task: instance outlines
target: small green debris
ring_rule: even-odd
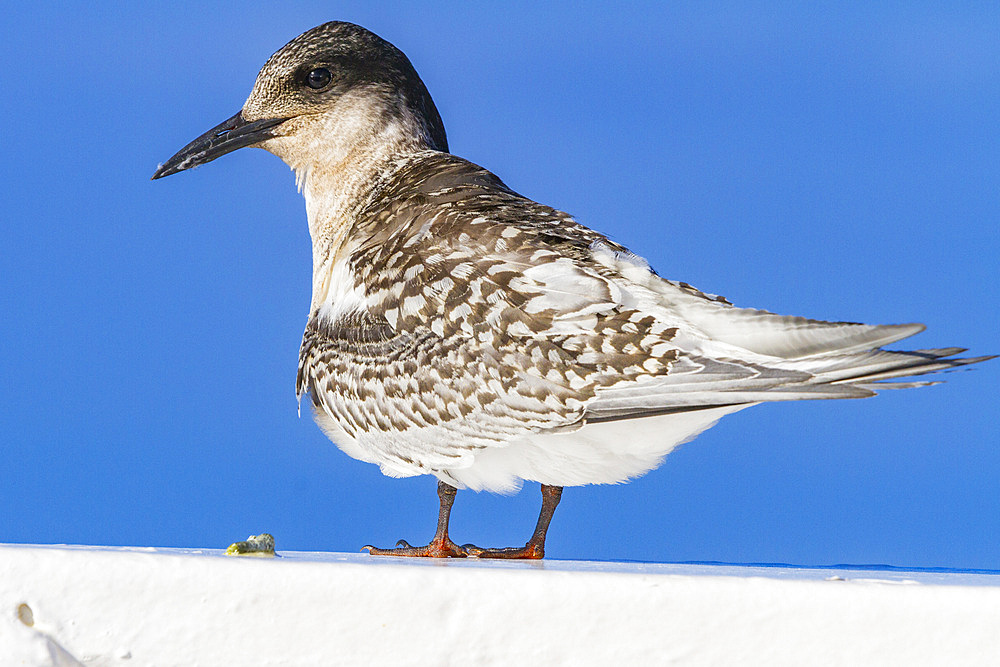
[[[274,537],[270,534],[265,533],[258,535],[250,535],[246,541],[235,542],[226,549],[226,555],[232,556],[255,557],[264,557],[266,558],[275,557],[275,542]]]
[[[33,611],[27,603],[21,603],[17,609],[17,618],[25,625],[31,627],[34,625]]]

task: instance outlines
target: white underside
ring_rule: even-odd
[[[386,465],[378,453],[370,450],[363,441],[350,437],[330,418],[322,412],[315,413],[316,421],[327,435],[349,456],[367,462],[379,463],[386,474],[397,477],[430,473],[456,487],[504,493],[517,490],[524,480],[559,486],[619,483],[641,475],[659,466],[667,454],[712,426],[722,417],[753,405],[744,404],[703,409],[657,416],[588,424],[577,430],[534,434],[514,440],[506,444],[468,452],[455,462],[459,465],[443,469],[421,470]],[[397,441],[406,441],[406,432],[396,435]]]
[[[487,449],[477,453],[471,466],[446,471],[438,477],[471,489],[504,492],[516,491],[523,479],[557,486],[620,483],[641,475],[659,466],[667,454],[712,426],[722,417],[750,406],[745,404],[656,416],[590,424],[572,432],[539,433],[513,441],[507,446]]]

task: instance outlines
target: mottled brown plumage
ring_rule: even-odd
[[[368,204],[355,213],[352,237],[358,241],[349,258],[350,271],[369,294],[365,316],[354,314],[337,323],[326,323],[317,308],[311,315],[300,355],[298,392],[311,394],[315,407],[333,416],[352,438],[371,430],[395,430],[437,426],[460,438],[459,450],[495,446],[521,434],[582,423],[586,404],[600,387],[665,373],[679,352],[668,344],[676,330],[637,310],[618,307],[604,278],[613,272],[591,258],[592,248],[599,244],[614,251],[627,252],[601,235],[573,222],[567,215],[517,195],[492,174],[453,155],[427,151],[402,160],[374,189]],[[523,273],[525,269],[568,260],[593,272],[593,293],[583,314],[546,303],[551,297]],[[384,452],[386,456],[403,456],[401,464],[432,473],[445,455],[431,443],[425,452]],[[576,317],[587,317],[587,326],[565,323]]]
[[[300,35],[268,60],[241,112],[193,142],[156,171],[156,178],[186,169],[243,146],[258,145],[289,163],[305,196],[313,251],[313,296],[299,360],[297,393],[308,394],[318,423],[345,452],[394,476],[432,474],[438,478],[441,509],[436,536],[428,546],[370,551],[415,556],[542,557],[547,526],[565,485],[620,482],[655,468],[672,449],[729,414],[763,401],[866,397],[879,390],[927,383],[881,381],[952,368],[983,359],[951,359],[961,348],[907,352],[883,351],[882,346],[922,331],[922,325],[875,325],[821,321],[735,307],[723,298],[659,277],[640,257],[559,211],[518,195],[489,171],[448,153],[444,126],[425,87],[402,52],[360,26],[331,22]],[[447,524],[455,487],[510,491],[525,479],[543,483],[543,510],[534,535],[524,548],[502,551],[460,547],[448,538]]]

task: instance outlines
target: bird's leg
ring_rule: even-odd
[[[399,541],[396,548],[382,549],[367,545],[361,549],[367,549],[371,555],[382,555],[416,557],[432,557],[437,558],[456,557],[461,558],[466,557],[468,553],[465,548],[455,544],[448,536],[448,529],[450,513],[456,494],[456,488],[447,484],[439,480],[437,490],[440,503],[439,515],[437,528],[434,536],[428,545],[421,547],[413,547],[404,540]]]
[[[541,485],[542,505],[534,533],[524,547],[515,547],[491,549],[484,549],[470,545],[465,545],[468,555],[480,558],[509,559],[540,559],[544,557],[544,544],[549,524],[556,508],[559,504],[563,487],[557,486]]]

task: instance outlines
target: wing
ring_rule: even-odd
[[[921,331],[922,325],[869,325],[780,316],[765,311],[736,308],[724,299],[657,276],[643,260],[560,212],[516,195],[488,172],[451,156],[435,153],[379,185],[378,205],[366,210],[352,233],[345,272],[365,292],[356,311],[324,318],[321,306],[313,313],[301,351],[299,390],[312,392],[314,404],[337,421],[391,475],[467,466],[476,450],[503,445],[528,434],[566,432],[589,422],[604,422],[763,401],[872,396],[879,380],[950,368],[977,360],[946,359],[957,349],[904,353],[879,350],[880,346]]]
[[[570,398],[565,391],[557,402],[558,389],[514,371],[511,365],[494,350],[467,336],[442,337],[423,324],[403,332],[394,330],[384,318],[371,315],[354,315],[334,324],[314,316],[307,326],[300,351],[297,389],[299,396],[308,392],[318,416],[336,425],[331,437],[353,457],[379,464],[388,475],[403,476],[468,465],[475,450],[499,445],[525,432],[555,428],[575,420]],[[335,427],[322,421],[329,433]]]

